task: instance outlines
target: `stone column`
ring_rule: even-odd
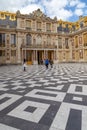
[[[35,50],[33,50],[33,61],[35,61]]]
[[[46,57],[45,51],[44,49],[44,57],[43,55],[44,59],[46,58],[45,55]]]
[[[34,50],[34,54],[33,52],[34,57],[33,64],[38,64],[37,57],[37,50]]]
[[[23,57],[22,58],[23,54],[21,57],[21,48],[20,50],[21,46],[21,37],[19,32],[17,35],[16,45],[17,43],[17,63],[22,63],[22,61],[21,61]]]
[[[25,49],[25,60],[26,58],[26,47]]]
[[[48,57],[48,50],[45,50],[45,55],[47,59]]]
[[[54,63],[57,63],[58,62],[57,55],[57,50],[54,50],[53,55]]]
[[[21,63],[23,63],[24,57],[23,53],[23,49],[22,47],[21,54]]]

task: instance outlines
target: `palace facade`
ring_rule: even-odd
[[[21,14],[19,10],[15,13],[5,12],[0,11],[0,64],[18,64],[22,63],[24,58],[26,59],[28,64],[40,64],[43,59],[48,58],[49,60],[53,60],[54,63],[63,62],[87,62],[87,16],[80,16],[77,22],[71,22],[59,20],[55,17],[52,19],[44,14],[43,13],[40,9],[39,9],[29,14]]]

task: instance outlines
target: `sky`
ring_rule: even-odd
[[[27,14],[31,13],[39,8],[44,14],[51,18],[57,17],[57,20],[60,20],[61,19],[65,21],[69,21],[74,22],[78,20],[79,18],[79,16],[87,16],[87,9],[86,11],[87,6],[87,2],[86,2],[87,0],[0,0],[0,11],[4,11],[15,12],[16,14],[16,11],[21,10],[19,11],[23,14]]]

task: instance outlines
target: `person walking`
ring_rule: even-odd
[[[23,64],[24,71],[26,71],[26,59],[24,57]]]
[[[46,69],[48,69],[49,61],[48,59],[45,59],[45,63]]]
[[[51,60],[49,61],[51,68],[53,68],[53,60]]]

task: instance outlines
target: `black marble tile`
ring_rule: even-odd
[[[73,109],[72,110],[71,108],[70,113],[66,127],[66,129],[64,130],[81,130],[81,123],[82,119],[81,116],[82,118],[81,114],[82,116],[82,111]]]
[[[36,109],[36,107],[34,107],[28,106],[24,111],[30,112],[33,113]]]
[[[80,86],[76,86],[76,87],[75,91],[78,92],[82,92],[82,87]]]
[[[2,99],[0,99],[0,104],[1,104],[9,100],[11,98],[6,97]]]

